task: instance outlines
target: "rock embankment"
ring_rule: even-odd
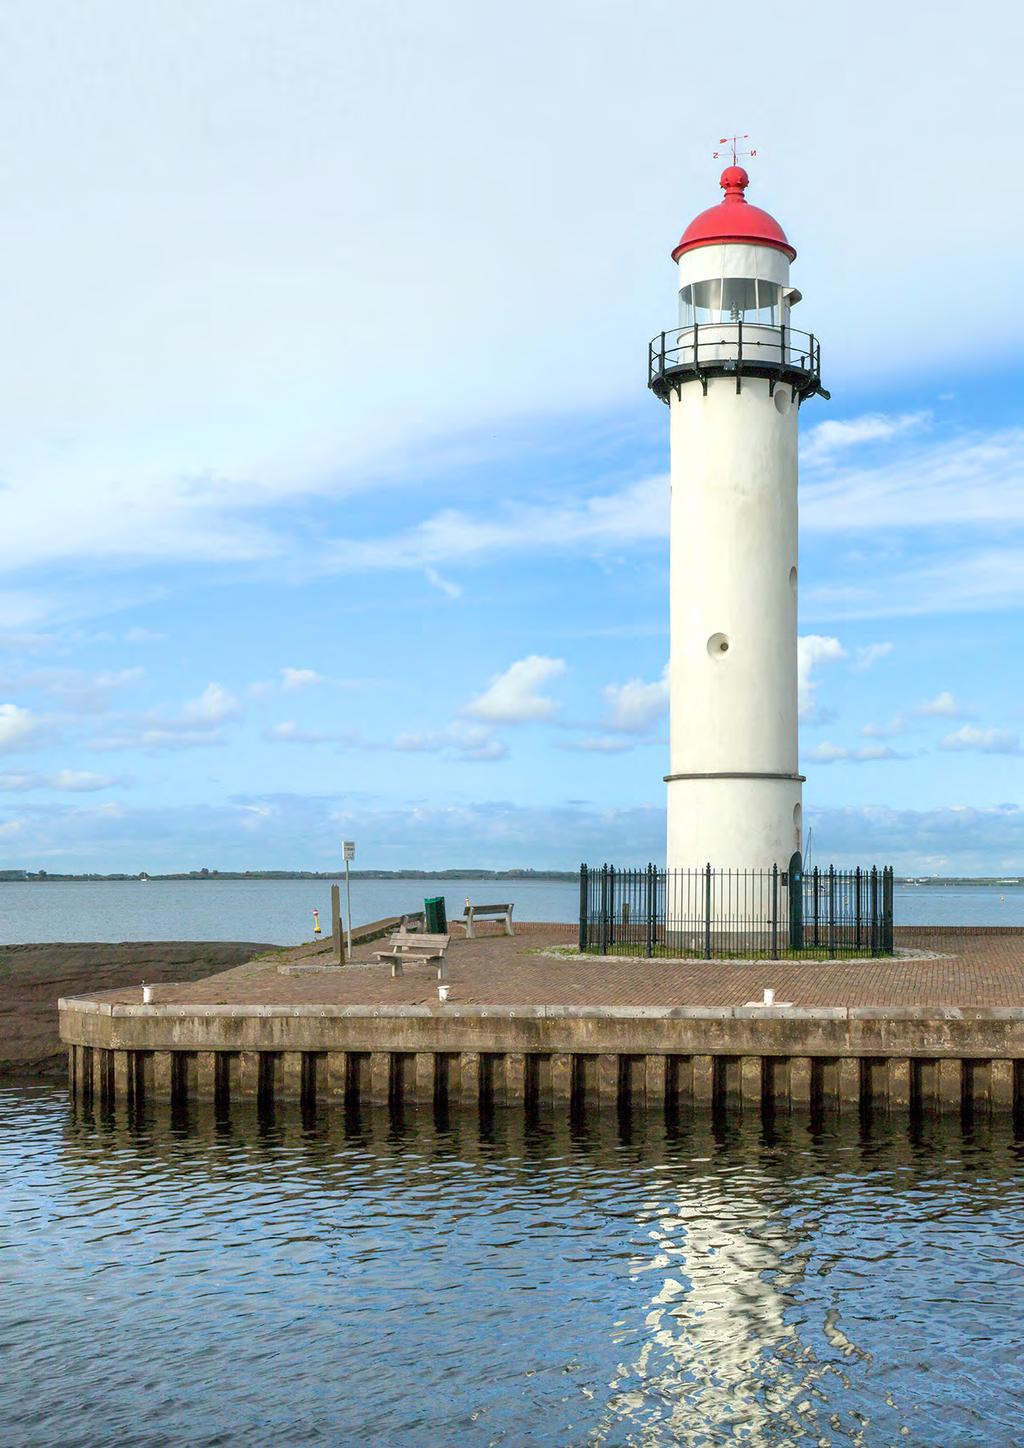
[[[59,997],[146,983],[189,982],[234,967],[261,953],[276,951],[276,946],[249,942],[151,942],[27,944],[0,946],[0,1084],[66,1080],[66,1051],[59,1038],[57,1003]]]

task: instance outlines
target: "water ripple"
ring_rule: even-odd
[[[1024,1313],[1024,1149],[1000,1130],[967,1137],[942,1124],[911,1136],[896,1127],[816,1136],[798,1122],[772,1135],[753,1127],[696,1125],[669,1132],[650,1120],[527,1121],[517,1112],[452,1117],[322,1116],[152,1118],[130,1123],[73,1115],[61,1092],[0,1092],[0,1412],[5,1441],[34,1445],[339,1443],[466,1444],[987,1444],[1015,1441],[1024,1381],[1017,1326]]]

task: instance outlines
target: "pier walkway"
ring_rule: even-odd
[[[373,960],[374,941],[359,945],[350,965],[331,969],[328,945],[276,953],[189,984],[161,984],[149,1005],[138,988],[102,991],[61,1001],[61,1034],[69,1047],[71,1086],[77,1097],[123,1103],[165,1098],[382,1102],[582,1104],[596,1102],[766,1110],[910,1107],[1024,1111],[1024,930],[993,928],[906,928],[897,931],[896,957],[836,961],[658,961],[575,956],[570,925],[522,925],[513,939],[496,932],[453,942],[449,951],[450,999],[440,1004],[434,971],[412,967],[399,979]],[[755,1006],[768,986],[784,1008]]]

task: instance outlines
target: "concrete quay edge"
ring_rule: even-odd
[[[418,1056],[434,1060],[468,1053],[484,1058],[660,1058],[791,1060],[1007,1061],[1024,1072],[1024,1009],[901,1008],[888,1011],[866,1008],[806,1008],[773,1012],[762,1007],[670,1008],[435,1006],[214,1005],[127,1005],[65,999],[60,1013],[61,1037],[72,1051],[184,1060],[197,1054],[300,1060],[350,1054],[395,1058]]]
[[[822,1021],[905,1021],[1024,1022],[1024,1006],[853,1006],[782,1007],[748,1006],[700,1007],[539,1005],[456,1005],[374,1005],[311,1003],[233,1004],[175,1002],[139,1003],[107,1002],[88,996],[60,998],[57,1005],[62,1017],[73,1012],[143,1020],[207,1017],[271,1018],[276,1017],[400,1020],[405,1018],[438,1020],[451,1019],[653,1020],[759,1020],[777,1022]]]

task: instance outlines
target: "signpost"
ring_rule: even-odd
[[[355,842],[346,840],[342,845],[345,866],[346,888],[346,919],[347,953],[349,959],[351,959],[352,948],[351,927],[352,914],[351,909],[350,878],[350,863],[355,857]]]
[[[332,882],[331,889],[332,929],[332,939],[334,956],[336,964],[340,966],[345,964],[346,957],[342,932],[342,925],[340,903],[340,888],[338,884]]]

